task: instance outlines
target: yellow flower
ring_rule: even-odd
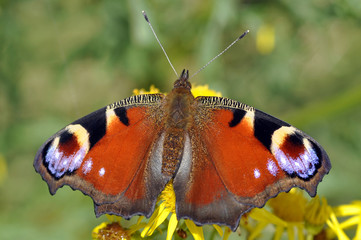
[[[103,223],[98,226],[93,230],[92,234],[92,238],[96,240],[105,240],[103,239],[110,240],[130,240],[130,237],[125,229],[121,227],[120,223],[116,222],[112,222],[114,223]]]
[[[167,240],[172,237],[177,226],[178,222],[177,218],[175,216],[175,196],[172,184],[171,182],[166,185],[159,198],[160,205],[156,209],[149,220],[142,232],[141,235],[143,237],[147,236],[151,236],[158,226],[160,226],[167,218],[170,213],[171,216],[168,227],[167,236]]]
[[[198,86],[194,86],[191,90],[191,91],[194,96],[194,97],[203,96],[216,96],[220,97],[222,93],[209,89],[208,85],[200,85]]]
[[[274,214],[284,220],[290,222],[302,222],[304,218],[305,209],[307,204],[307,200],[304,196],[303,192],[297,188],[293,188],[289,193],[282,192],[275,198],[270,199],[268,202],[269,206],[273,209]]]
[[[275,46],[275,31],[274,26],[270,25],[262,25],[258,30],[256,40],[256,44],[258,52],[264,55],[270,54],[273,50]]]
[[[352,204],[337,206],[339,207],[330,208],[331,214],[330,213],[330,218],[327,222],[327,224],[330,228],[337,236],[340,240],[345,240],[349,239],[343,230],[346,229],[350,228],[354,226],[356,227],[356,231],[355,236],[353,239],[361,239],[361,201],[355,201],[351,203]],[[340,223],[339,222],[337,218],[337,217],[341,217],[342,218],[347,217],[351,217],[346,220]]]
[[[141,234],[142,237],[151,236],[156,229],[165,221],[170,213],[171,215],[168,225],[167,240],[173,239],[172,237],[178,224],[178,220],[176,216],[175,209],[175,205],[176,201],[172,181],[170,181],[160,195],[158,202],[161,204],[156,209],[153,214],[149,220]],[[204,239],[202,227],[197,226],[190,220],[185,219],[185,223],[187,227],[193,236],[195,240],[202,240]]]
[[[148,91],[144,89],[134,89],[133,91],[133,95],[147,94],[151,94],[160,93],[160,90],[153,85],[151,85],[150,88],[150,90]]]
[[[221,93],[210,89],[208,85],[200,85],[198,86],[193,86],[191,90],[191,91],[194,96],[194,97],[203,96],[221,96]],[[151,85],[149,91],[148,91],[144,89],[134,89],[133,91],[133,95],[148,94],[160,93],[160,90],[153,85]]]
[[[280,239],[284,232],[287,232],[288,239],[295,239],[295,229],[297,229],[297,239],[313,239],[317,236],[322,236],[322,239],[334,239],[336,235],[339,240],[349,240],[349,237],[345,234],[344,230],[352,227],[356,227],[356,233],[354,239],[361,239],[361,201],[355,201],[351,204],[331,208],[328,204],[326,198],[321,199],[317,196],[309,201],[304,197],[303,192],[297,189],[293,189],[288,193],[281,193],[275,198],[268,201],[266,208],[258,209],[254,209],[247,215],[251,218],[246,221],[241,221],[241,225],[245,227],[250,234],[248,239],[252,240],[262,234],[266,226],[272,224],[275,228],[274,240]],[[256,226],[251,226],[248,222],[252,219],[256,221]],[[350,218],[340,223],[337,217],[341,218],[350,217]],[[323,227],[327,224],[329,228],[327,230]],[[267,210],[267,207],[271,207],[272,211]]]
[[[307,231],[310,236],[314,236],[320,233],[323,229],[326,222],[330,215],[330,207],[327,202],[326,198],[322,198],[320,202],[319,196],[317,196],[311,200],[307,205],[305,211],[305,227]]]
[[[172,181],[167,184],[165,188],[160,195],[158,201],[161,204],[156,209],[141,233],[141,237],[151,236],[154,232],[168,217],[170,214],[170,219],[168,224],[167,237],[166,239],[168,240],[172,239],[172,237],[176,229],[179,222],[176,215],[175,210],[175,205],[176,201]],[[185,218],[184,222],[190,232],[195,240],[204,240],[203,228],[195,225],[193,221],[186,219]],[[223,240],[227,240],[231,232],[227,226],[223,233],[222,228],[216,225],[213,226],[222,238],[223,236]]]
[[[304,240],[304,214],[307,201],[303,196],[301,191],[296,189],[292,189],[289,193],[281,193],[275,198],[269,200],[268,205],[273,209],[273,213],[264,208],[260,209],[256,208],[250,212],[249,217],[250,217],[258,222],[256,226],[253,229],[251,228],[250,234],[248,239],[252,240],[259,236],[267,225],[272,224],[276,227],[274,238],[276,240],[281,239],[282,235],[285,230],[287,231],[288,239],[295,240],[295,229],[297,229],[297,235],[299,240]]]
[[[332,231],[332,232],[329,231],[328,233],[330,234],[327,234],[332,236],[332,233],[336,234],[339,240],[350,240],[344,232],[335,214],[330,207],[331,212],[330,215],[330,219],[327,220],[327,224]]]
[[[7,175],[7,165],[4,157],[0,154],[0,184],[2,184],[2,182],[6,179]]]
[[[145,224],[141,223],[142,217],[139,217],[139,218],[136,224],[132,225],[128,228],[123,228],[120,222],[122,219],[121,217],[113,215],[108,215],[107,213],[107,217],[109,221],[110,222],[104,222],[94,228],[92,232],[92,239],[95,240],[127,240],[132,239],[131,237],[133,233],[134,233],[145,226]]]

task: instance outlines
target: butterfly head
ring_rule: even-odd
[[[184,69],[183,70],[179,78],[180,79],[177,79],[174,83],[174,88],[185,88],[190,90],[191,88],[191,84],[188,80],[189,76],[189,71]]]

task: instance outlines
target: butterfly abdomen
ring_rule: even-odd
[[[184,133],[185,132],[180,129],[174,129],[171,131],[165,134],[165,140],[163,146],[162,168],[162,174],[166,175],[167,176],[173,176],[178,168],[183,154],[184,141],[185,141]]]
[[[162,171],[163,174],[170,176],[174,175],[179,166],[180,161],[182,157],[183,153],[185,138],[185,133],[187,132],[192,116],[192,109],[191,107],[194,101],[194,98],[189,89],[183,88],[175,88],[167,97],[166,102],[166,106],[168,109],[168,115],[166,120],[165,131],[165,140],[163,144]]]

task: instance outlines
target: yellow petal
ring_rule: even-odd
[[[144,216],[139,216],[138,221],[137,219],[137,224],[141,224],[140,223],[144,218]]]
[[[284,231],[284,227],[282,226],[277,226],[276,229],[274,237],[274,240],[280,240]]]
[[[143,230],[141,234],[141,235],[144,239],[145,235],[146,235],[150,236],[147,233],[154,223],[156,219],[164,209],[165,207],[165,206],[161,204],[153,213],[146,226]]]
[[[176,215],[177,214],[172,214],[170,218],[169,224],[168,225],[167,236],[166,240],[171,240],[177,226],[178,222]]]
[[[128,234],[131,235],[137,231],[145,227],[146,225],[146,223],[138,223],[134,225],[133,225],[130,227],[129,228],[127,231]]]
[[[229,237],[231,233],[231,229],[227,227],[225,227],[223,238],[222,240],[227,240]]]
[[[357,224],[361,223],[361,216],[356,216],[352,217],[346,220],[341,223],[340,224],[340,228],[345,229]]]
[[[147,234],[148,236],[152,235],[156,228],[164,222],[167,217],[168,217],[169,213],[172,213],[168,210],[166,209],[165,208],[155,220],[154,223]]]
[[[266,226],[270,223],[265,221],[263,222],[259,222],[253,230],[248,238],[250,240],[252,240],[258,237]]]
[[[298,240],[304,240],[305,236],[303,231],[304,229],[304,227],[303,223],[299,223],[301,224],[296,224],[297,232],[298,236]]]
[[[106,227],[108,225],[106,224],[108,223],[104,222],[94,228],[92,231],[92,237],[93,239],[97,239],[99,230]]]
[[[203,230],[202,227],[199,227],[195,225],[193,221],[189,220],[186,219],[185,222],[187,227],[193,236],[195,240],[204,240]]]
[[[277,225],[279,225],[285,227],[287,226],[287,223],[265,209],[254,208],[250,213],[249,216],[254,219],[260,222],[264,222],[271,223]]]
[[[338,216],[348,216],[352,215],[361,214],[361,206],[357,204],[350,204],[348,205],[343,205],[336,207],[333,209],[337,217]]]
[[[353,239],[361,239],[361,219],[359,219],[359,221],[356,231],[355,238]]]
[[[161,193],[159,197],[160,201],[164,201],[162,203],[170,212],[175,213],[175,211],[176,199],[172,181],[168,182],[170,183],[167,183],[164,189]]]
[[[290,222],[301,222],[304,220],[304,216],[307,200],[304,196],[304,193],[300,190],[294,188],[288,193],[281,192],[276,198],[273,198],[268,201],[269,206],[273,209],[273,213],[281,219]]]
[[[159,89],[157,88],[153,85],[151,85],[150,88],[150,90],[148,91],[144,89],[134,89],[133,91],[133,95],[148,94],[160,93]]]
[[[194,96],[194,97],[203,96],[216,96],[221,97],[221,93],[213,90],[209,89],[208,85],[200,85],[198,86],[194,86],[191,90],[191,91]]]
[[[212,226],[213,226],[221,237],[223,236],[223,232],[221,227],[217,225],[213,224]]]
[[[288,239],[293,240],[295,239],[295,235],[294,228],[293,226],[288,226],[287,229]]]
[[[350,240],[341,228],[334,212],[331,212],[330,217],[331,218],[327,220],[327,224],[334,232],[337,236],[339,240]]]

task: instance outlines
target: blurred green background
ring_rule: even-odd
[[[33,159],[37,150],[48,137],[69,123],[105,105],[130,96],[134,88],[148,88],[152,83],[164,92],[168,92],[176,78],[168,63],[141,14],[141,10],[146,10],[178,73],[184,68],[190,69],[191,75],[248,28],[250,33],[221,57],[192,79],[192,84],[207,84],[227,97],[246,103],[288,122],[309,134],[323,145],[330,157],[333,167],[330,173],[319,186],[318,193],[326,197],[331,205],[348,203],[361,197],[361,4],[359,0],[252,1],[220,0],[208,1],[186,0],[182,1],[150,0],[146,1],[134,0],[120,1],[102,0],[0,0],[0,239],[90,239],[90,230],[106,218],[95,219],[91,199],[64,186],[55,196],[50,196],[46,184],[34,170]]]

